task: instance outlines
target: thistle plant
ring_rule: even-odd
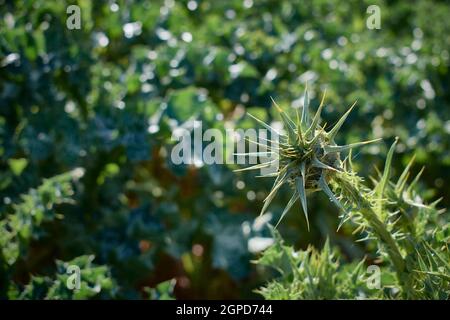
[[[282,120],[287,133],[280,133],[269,125],[250,114],[249,115],[271,131],[276,132],[280,137],[280,141],[268,152],[274,154],[279,164],[278,171],[274,174],[269,174],[261,177],[267,177],[276,176],[275,181],[269,194],[264,201],[264,205],[260,214],[264,213],[277,193],[284,184],[289,184],[294,192],[281,216],[280,221],[299,198],[300,200],[309,230],[309,224],[306,194],[321,190],[340,208],[344,209],[344,205],[340,202],[330,188],[329,183],[337,179],[339,174],[345,174],[345,168],[340,156],[342,152],[381,140],[379,139],[338,146],[335,142],[335,137],[356,104],[356,101],[339,120],[329,132],[324,129],[326,125],[320,126],[321,112],[324,106],[325,92],[317,111],[312,119],[309,115],[309,100],[308,91],[305,90],[304,105],[301,113],[296,109],[296,121],[292,120],[290,116],[272,99],[274,104]],[[272,165],[272,160],[258,165],[236,171],[258,169]],[[264,155],[265,151],[257,154]]]
[[[340,260],[340,255],[336,247],[331,247],[329,239],[327,239],[321,251],[318,250],[311,246],[304,250],[296,251],[290,246],[286,245],[279,233],[275,230],[272,230],[275,241],[274,245],[267,249],[261,257],[257,260],[258,265],[275,268],[281,277],[271,281],[264,287],[256,291],[267,299],[284,299],[288,300],[297,299],[351,299],[357,297],[364,297],[370,296],[374,298],[382,298],[381,292],[372,293],[366,284],[366,280],[364,276],[364,259],[356,263],[342,264]]]
[[[444,228],[440,229],[438,224],[430,227],[430,219],[436,221],[442,212],[436,208],[437,202],[427,206],[414,189],[421,173],[408,185],[412,162],[407,166],[396,183],[390,181],[391,163],[397,140],[390,148],[383,173],[379,173],[378,178],[372,178],[373,188],[366,186],[363,179],[353,170],[351,150],[381,140],[377,139],[344,145],[336,145],[335,138],[356,103],[356,101],[329,131],[325,130],[326,126],[320,124],[321,112],[324,106],[325,92],[314,116],[309,117],[309,97],[306,89],[301,115],[298,108],[294,119],[276,103],[272,100],[285,128],[285,132],[279,133],[280,141],[269,150],[279,162],[278,171],[263,177],[275,177],[273,187],[264,201],[261,214],[265,212],[281,187],[286,184],[292,189],[292,195],[281,215],[278,224],[299,199],[309,228],[307,194],[322,190],[338,208],[340,213],[339,229],[345,221],[351,221],[355,227],[355,232],[363,235],[362,240],[376,239],[379,253],[389,261],[396,275],[398,285],[404,298],[437,297],[449,297],[450,254],[448,252],[448,224],[444,224]],[[271,161],[240,170],[258,169],[271,165]],[[269,130],[276,130],[264,122],[250,115]],[[350,153],[343,159],[345,151]]]

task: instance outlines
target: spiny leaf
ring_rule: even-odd
[[[362,242],[372,240],[376,240],[376,238],[374,237],[367,236],[356,240],[354,241],[356,242]]]
[[[261,120],[249,113],[247,113],[247,114],[270,131],[276,132],[275,133],[279,136],[285,136],[279,132],[275,129],[267,124],[263,121]]]
[[[396,145],[397,145],[398,141],[398,137],[397,136],[395,140],[389,149],[385,163],[384,170],[382,177],[379,182],[376,186],[374,191],[376,195],[377,199],[376,207],[375,209],[378,214],[381,215],[381,213],[383,205],[383,197],[384,191],[388,182],[390,178],[391,170],[391,166],[392,160]]]
[[[275,173],[271,173],[263,175],[258,175],[254,177],[258,178],[271,178],[276,177],[280,174],[277,172],[273,172]]]
[[[354,170],[352,159],[353,153],[353,149],[350,149],[349,151],[348,158],[348,162],[350,171],[353,172]]]
[[[244,137],[244,139],[250,143],[254,144],[263,148],[267,148],[269,151],[272,150],[277,150],[278,148],[270,146],[266,144],[265,144],[255,141],[252,140],[247,137]]]
[[[299,108],[295,108],[296,110],[296,115],[297,121],[296,126],[298,138],[298,140],[303,146],[304,142],[303,136],[302,134],[302,130],[301,119],[299,113]]]
[[[324,191],[331,201],[335,203],[342,211],[347,212],[346,210],[340,202],[335,196],[334,194],[328,186],[324,177],[324,174],[322,174],[319,180],[319,187]]]
[[[324,101],[326,94],[326,89],[323,94],[321,102],[318,108],[314,117],[311,125],[306,132],[306,134],[310,134],[314,135],[314,133],[319,123],[321,115],[322,110],[324,105]]]
[[[305,162],[302,162],[300,165],[300,171],[302,176],[306,179],[306,166]]]
[[[312,166],[315,167],[330,170],[338,172],[339,170],[324,163],[319,160],[314,156],[312,159]]]
[[[296,142],[297,140],[297,134],[295,131],[295,125],[292,121],[281,108],[273,99],[271,96],[271,99],[276,108],[280,115],[283,122],[285,128],[288,133],[289,140],[292,144]]]
[[[288,145],[284,143],[282,143],[282,142],[269,139],[265,138],[261,136],[259,137],[258,138],[258,139],[266,142],[270,142],[272,146],[273,145],[277,146],[280,145]],[[243,138],[247,139],[249,138],[245,137]]]
[[[410,172],[407,172],[405,177],[402,182],[402,184],[398,186],[398,189],[396,189],[397,194],[401,195],[403,192],[406,186],[406,183],[410,175]]]
[[[433,208],[439,203],[443,200],[443,197],[440,198],[436,200],[430,204],[430,207],[434,207]]]
[[[380,181],[377,186],[376,185],[375,192],[376,192],[378,197],[381,199],[386,186],[390,178],[391,169],[391,165],[394,151],[396,146],[398,142],[398,138],[397,136],[395,140],[389,149],[385,163],[383,175]]]
[[[412,189],[414,188],[424,171],[425,167],[422,167],[422,169],[420,171],[416,176],[407,189],[407,193],[411,193]]]
[[[306,126],[308,125],[309,109],[309,96],[308,92],[307,83],[306,84],[304,98],[303,108],[302,111],[301,124]]]
[[[278,176],[274,183],[274,184],[269,194],[263,201],[266,202],[270,202],[271,199],[277,191],[281,186],[282,184],[286,182],[287,178],[287,173],[285,173],[283,174]]]
[[[363,269],[364,263],[365,265],[366,257],[364,257],[357,265],[353,270],[351,274],[350,278],[353,283],[356,283],[357,280],[360,275],[360,273]]]
[[[415,155],[413,155],[413,156],[409,162],[408,163],[401,175],[396,185],[395,189],[397,192],[401,191],[404,187],[406,183],[408,175],[409,175],[409,171],[411,167],[415,160]]]
[[[245,156],[254,157],[267,156],[271,154],[275,154],[275,152],[271,151],[260,151],[262,152],[257,152],[237,153],[233,153],[234,156]]]
[[[425,204],[417,202],[411,199],[405,198],[404,201],[411,206],[419,208],[425,209],[428,207]]]
[[[279,174],[275,180],[272,188],[268,196],[263,200],[264,204],[260,214],[260,216],[263,215],[266,210],[276,194],[279,188],[286,182],[288,178],[288,174],[290,174],[290,171],[297,163],[294,161],[280,169]]]
[[[356,227],[352,232],[353,236],[354,235],[360,232],[362,233],[365,229],[367,227],[363,224],[358,224],[360,225]]]
[[[261,217],[265,212],[281,186],[286,182],[287,178],[287,173],[283,173],[285,174],[280,174],[275,181],[273,186],[269,194],[264,200],[264,204],[260,214]]]
[[[340,221],[336,230],[336,232],[340,232],[339,231],[343,224],[347,222],[351,217],[352,216],[348,215],[344,214],[343,216],[342,214]]]
[[[329,139],[332,141],[343,124],[354,107],[356,105],[357,101],[355,101],[351,107],[349,109],[339,120],[336,124],[327,134]]]
[[[233,170],[233,172],[239,172],[251,170],[255,170],[259,169],[264,168],[271,165],[273,162],[277,161],[277,159],[267,162],[263,163],[254,165],[249,167]]]
[[[450,269],[450,261],[444,259],[441,255],[441,254],[436,251],[429,243],[425,242],[424,241],[424,245],[427,250],[433,255],[437,257],[444,266],[448,269]]]
[[[446,281],[450,281],[450,275],[438,272],[429,271],[413,270],[418,273],[426,274],[434,276],[438,276],[439,277]]]
[[[310,230],[309,226],[309,222],[307,208],[307,203],[305,187],[305,179],[303,173],[297,180],[297,190],[300,200],[303,210],[306,219],[308,231]]]
[[[275,227],[279,226],[278,225],[295,202],[298,198],[299,197],[297,192],[294,192],[294,193],[286,206],[282,214]]]
[[[271,96],[270,98],[271,100],[274,105],[279,113],[284,115],[287,122],[288,123],[289,123],[294,129],[296,124],[295,123],[285,112],[275,101]]]
[[[332,146],[326,145],[323,147],[326,152],[329,153],[333,153],[345,151],[349,149],[350,149],[362,146],[382,140],[381,138],[377,138],[372,140],[354,143],[346,145],[340,146]]]
[[[321,133],[319,132],[316,134],[315,135],[312,140],[307,142],[307,143],[309,146],[313,146],[321,137]],[[324,131],[322,127],[320,130],[323,131]]]

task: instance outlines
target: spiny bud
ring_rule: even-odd
[[[325,92],[315,115],[311,118],[309,114],[309,96],[306,88],[303,102],[302,114],[296,109],[297,114],[296,121],[272,99],[274,105],[279,114],[284,126],[285,132],[280,133],[280,142],[277,147],[273,149],[277,157],[279,165],[274,185],[271,191],[265,200],[261,213],[262,215],[282,185],[286,183],[293,189],[293,194],[282,214],[278,224],[295,202],[300,199],[309,230],[306,194],[321,190],[325,192],[329,198],[341,208],[343,207],[332,193],[327,184],[334,174],[345,170],[341,159],[341,152],[380,140],[375,140],[355,143],[348,145],[338,146],[333,140],[356,103],[355,102],[330,131],[325,131],[324,126],[320,126],[321,112],[324,106]],[[271,127],[253,116],[260,123],[267,127]]]

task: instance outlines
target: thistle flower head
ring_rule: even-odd
[[[327,184],[338,174],[345,171],[345,166],[342,160],[342,152],[374,142],[380,139],[344,145],[337,145],[334,139],[353,108],[355,107],[356,101],[329,131],[325,131],[325,126],[320,124],[321,112],[324,106],[326,92],[324,92],[321,102],[314,116],[311,118],[309,112],[309,99],[308,92],[306,88],[304,98],[304,103],[300,114],[298,108],[294,119],[272,99],[274,105],[279,114],[284,126],[284,132],[280,134],[280,141],[276,147],[271,147],[271,151],[278,159],[278,169],[276,173],[266,176],[275,176],[275,181],[271,191],[264,201],[261,215],[265,212],[282,185],[287,184],[293,189],[293,195],[284,210],[279,221],[283,218],[295,202],[299,199],[309,228],[306,194],[322,190],[338,207],[344,210],[343,206]],[[259,169],[270,163],[268,162],[237,171],[249,169]],[[274,130],[267,124],[251,115],[249,115],[267,128]]]

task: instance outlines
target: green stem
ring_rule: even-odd
[[[396,242],[386,227],[386,225],[380,220],[378,216],[372,208],[370,203],[361,193],[360,189],[355,186],[344,179],[338,179],[338,185],[347,189],[353,197],[352,202],[355,202],[359,204],[358,210],[362,215],[372,229],[377,238],[383,243],[395,269],[398,280],[402,288],[405,298],[414,298],[416,295],[411,283],[411,278],[407,271],[405,259],[404,259]]]
[[[375,233],[379,240],[385,244],[387,252],[394,266],[397,276],[399,282],[403,290],[404,298],[415,298],[415,294],[411,284],[411,279],[406,269],[406,264],[404,259],[400,252],[398,247],[390,232],[386,228],[384,224],[378,217],[375,213],[370,206],[364,206],[360,211]]]

